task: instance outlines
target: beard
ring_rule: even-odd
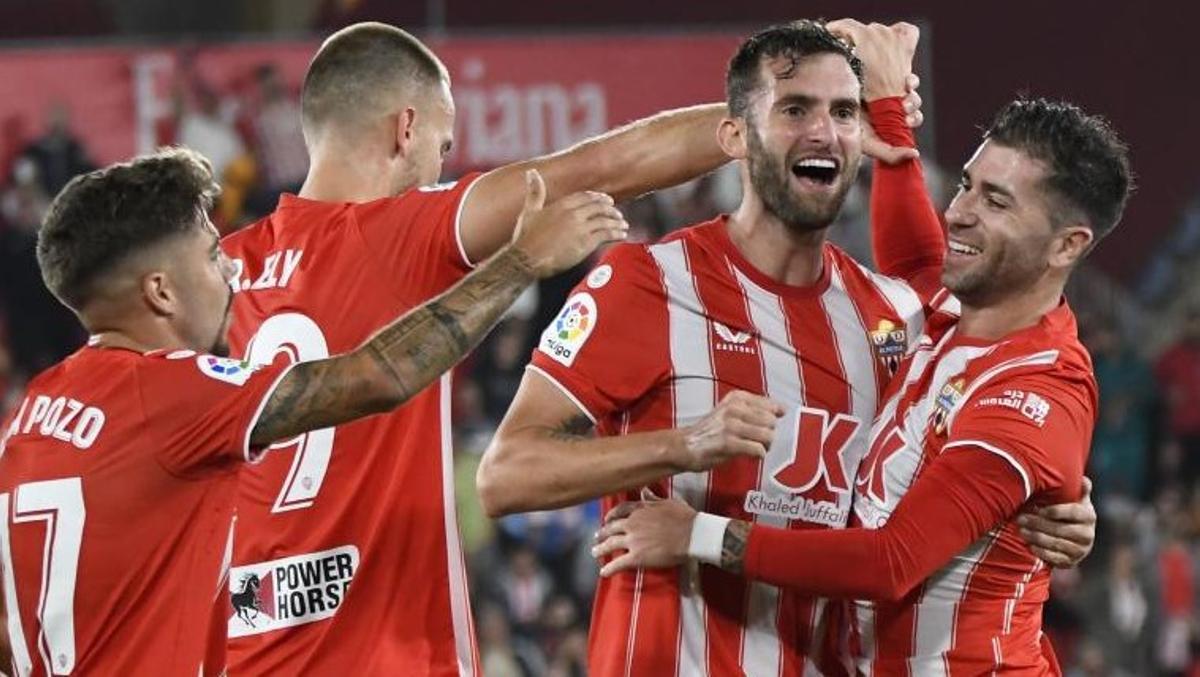
[[[228,297],[222,321],[212,342],[208,353],[218,357],[229,357],[231,352],[228,340],[228,330],[231,319],[231,308],[233,300],[233,293],[231,292]]]
[[[976,308],[990,305],[1009,295],[1021,293],[1035,283],[1046,269],[1044,254],[1046,243],[1039,238],[1037,241],[1003,242],[990,243],[984,253],[975,256],[983,260],[973,261],[965,265],[944,266],[942,278],[943,285],[963,303]]]
[[[794,232],[805,233],[825,229],[835,220],[840,211],[852,182],[846,178],[856,176],[859,161],[854,161],[853,166],[845,165],[835,179],[838,183],[836,190],[828,196],[797,194],[790,184],[791,168],[776,161],[766,149],[755,125],[747,124],[748,168],[752,187],[768,211]]]

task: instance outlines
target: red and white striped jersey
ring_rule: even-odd
[[[255,581],[256,614],[238,614],[232,602],[221,609],[228,628],[230,674],[336,674],[470,675],[479,674],[455,513],[450,432],[450,380],[448,374],[395,411],[304,434],[273,447],[278,451],[240,477],[229,601],[248,594],[247,581]],[[450,287],[470,269],[457,237],[460,207],[477,174],[451,185],[410,190],[399,196],[361,204],[317,202],[285,194],[273,215],[223,239],[223,247],[238,268],[230,344],[253,364],[272,362],[281,354],[293,361],[306,361],[352,350],[388,322]]]
[[[907,338],[923,334],[924,305],[907,284],[870,272],[832,245],[825,245],[822,279],[807,288],[780,284],[751,266],[730,241],[724,217],[677,232],[658,244],[615,246],[574,292],[544,334],[530,367],[556,383],[595,423],[600,434],[615,435],[690,425],[709,412],[725,394],[736,388],[768,396],[788,409],[765,460],[739,459],[708,472],[677,474],[653,488],[713,513],[793,529],[834,529],[846,526],[855,478],[879,399],[906,348]],[[595,675],[797,675],[814,670],[826,643],[824,600],[802,596],[705,566],[698,570],[646,571],[621,575],[600,581],[591,629],[589,671]],[[607,506],[638,496],[633,492],[606,498]]]
[[[996,454],[1013,467],[1015,496],[1010,504],[1048,505],[1078,500],[1096,409],[1097,391],[1088,354],[1077,338],[1074,317],[1065,302],[1034,326],[993,342],[959,335],[955,317],[957,302],[944,292],[931,305],[953,313],[935,312],[886,394],[884,405],[872,429],[870,453],[860,465],[855,485],[853,526],[880,529],[930,462],[946,451]],[[1051,674],[1058,668],[1041,637],[1041,606],[1048,596],[1049,575],[1043,562],[1032,554],[1011,519],[995,527],[898,602],[854,602],[851,644],[859,674],[959,675],[1014,671],[1024,674]],[[937,519],[936,515],[909,514],[918,519]]]

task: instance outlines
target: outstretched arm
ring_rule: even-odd
[[[522,177],[527,170],[536,169],[545,177],[549,199],[584,189],[610,194],[618,201],[689,180],[714,169],[730,159],[717,144],[717,129],[727,110],[726,105],[714,103],[664,112],[613,130],[554,154],[498,168],[479,178],[464,198],[459,224],[463,247],[469,259],[475,261],[485,259],[510,239],[513,222],[520,207]]]
[[[306,431],[330,426],[398,407],[448,370],[484,337],[523,290],[536,278],[550,275],[574,265],[602,243],[623,239],[628,227],[608,196],[596,193],[576,193],[543,208],[546,187],[535,171],[527,175],[526,201],[513,243],[443,294],[400,317],[350,353],[323,360],[301,363],[289,371],[268,399],[251,435],[251,444],[259,446]]]
[[[915,156],[892,162],[875,161],[871,195],[872,239],[876,262],[883,273],[905,280],[925,298],[930,298],[940,287],[940,277],[946,246],[940,222],[927,190],[920,161]],[[908,100],[901,99],[911,90],[912,62],[919,36],[918,28],[908,23],[865,25],[849,18],[829,23],[830,30],[853,45],[864,64],[864,95],[874,135],[888,148],[916,148],[908,117],[915,113],[905,109],[919,107],[919,97],[910,94]]]

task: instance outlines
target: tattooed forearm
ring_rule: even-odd
[[[521,250],[507,246],[444,294],[410,311],[374,336],[354,352],[329,359],[298,365],[287,374],[268,401],[252,435],[252,443],[261,444],[317,428],[330,426],[400,405],[441,376],[481,340],[536,276],[532,264]]]
[[[402,401],[410,398],[450,368],[484,337],[516,299],[535,278],[532,266],[524,253],[514,247],[507,247],[449,291],[423,306],[412,311],[374,336],[362,348],[391,376]]]
[[[726,528],[723,541],[720,567],[733,573],[741,574],[743,570],[745,551],[751,527],[749,523],[738,520],[731,520]]]

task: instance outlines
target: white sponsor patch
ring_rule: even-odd
[[[1046,419],[1051,409],[1051,404],[1038,394],[1031,392],[1014,389],[1004,391],[1000,396],[980,399],[975,406],[979,408],[993,406],[998,406],[1016,410],[1035,424],[1040,427],[1044,426]]]
[[[584,291],[569,298],[557,317],[550,324],[543,333],[539,346],[540,350],[565,366],[571,366],[576,356],[594,329],[598,320],[597,308],[593,297]]]
[[[201,355],[196,358],[196,363],[200,371],[211,378],[238,386],[244,385],[254,371],[258,368],[245,361],[208,355]]]
[[[314,622],[332,617],[342,605],[359,564],[359,552],[356,546],[348,545],[327,550],[231,568],[229,576],[229,604],[228,637],[241,637]]]
[[[743,505],[744,510],[755,514],[814,523],[836,528],[843,528],[846,524],[850,510],[828,501],[818,501],[798,495],[782,495],[755,490],[747,493]]]
[[[594,269],[587,277],[587,286],[592,289],[599,289],[603,287],[612,279],[613,273],[612,265],[604,264]]]

